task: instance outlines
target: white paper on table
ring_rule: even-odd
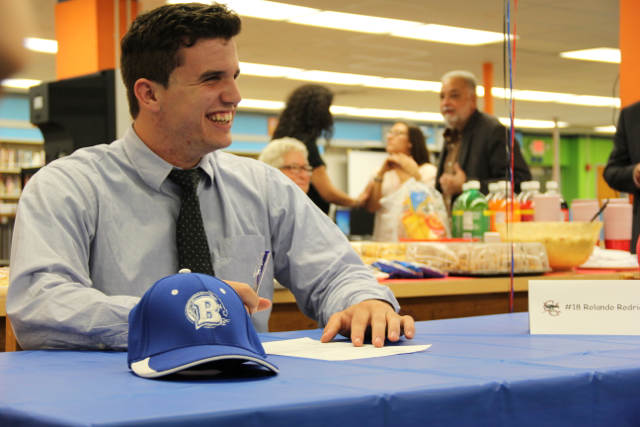
[[[338,361],[370,358],[412,353],[422,351],[430,347],[431,345],[386,346],[381,348],[377,348],[370,344],[366,344],[361,347],[356,347],[350,342],[338,342],[322,343],[307,337],[296,339],[276,341],[263,343],[266,354],[332,361]]]
[[[603,249],[595,247],[591,255],[585,263],[579,267],[584,268],[639,268],[637,256],[626,251],[619,250]]]

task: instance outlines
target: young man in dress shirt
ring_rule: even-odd
[[[232,143],[231,127],[241,96],[235,81],[240,72],[234,39],[240,30],[240,18],[223,5],[188,4],[167,5],[137,17],[122,42],[122,71],[134,122],[122,138],[110,144],[82,149],[43,168],[30,181],[22,195],[16,221],[11,263],[11,284],[6,307],[22,348],[125,349],[127,344],[129,311],[156,280],[177,272],[176,222],[180,208],[181,189],[167,177],[173,168],[201,169],[197,192],[216,277],[229,281],[245,301],[258,332],[266,332],[273,291],[273,277],[292,291],[301,310],[324,326],[323,343],[331,340],[339,333],[350,337],[356,347],[362,345],[366,329],[370,326],[373,345],[382,346],[386,338],[396,342],[403,332],[409,339],[416,333],[412,317],[398,315],[399,306],[389,288],[379,285],[337,227],[281,172],[262,163],[219,151]],[[255,262],[265,249],[273,252],[259,296],[250,289]]]

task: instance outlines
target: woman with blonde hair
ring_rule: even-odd
[[[308,193],[310,184],[312,169],[307,160],[308,152],[304,144],[298,140],[294,138],[285,137],[271,141],[260,154],[258,160],[279,169],[303,190],[303,192]]]

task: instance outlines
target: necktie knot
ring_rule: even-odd
[[[186,170],[174,169],[170,172],[169,177],[172,181],[179,185],[182,188],[184,192],[196,192],[197,188],[200,178],[200,169],[198,168]]]

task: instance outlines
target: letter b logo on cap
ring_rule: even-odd
[[[195,293],[188,301],[185,308],[185,312],[188,319],[195,324],[196,330],[202,327],[209,328],[213,328],[226,324],[230,321],[227,317],[228,313],[221,300],[211,291]]]

